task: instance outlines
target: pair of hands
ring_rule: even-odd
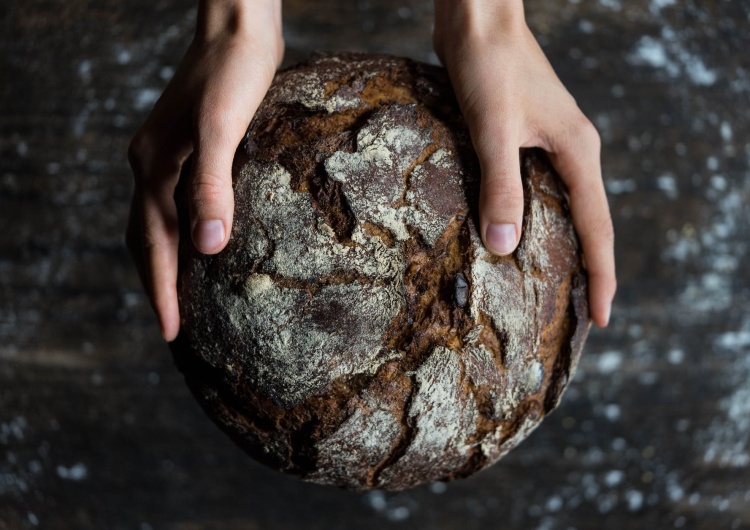
[[[514,251],[519,241],[524,204],[519,162],[519,147],[541,147],[549,153],[552,162],[568,188],[571,213],[583,247],[589,278],[590,318],[600,327],[607,324],[616,287],[614,260],[614,234],[601,175],[599,135],[561,83],[525,23],[522,0],[498,2],[435,0],[434,49],[447,68],[481,165],[480,231],[487,250],[503,256]],[[193,244],[206,255],[220,252],[229,240],[234,206],[231,172],[233,156],[281,61],[284,46],[281,34],[281,0],[205,0],[200,3],[196,36],[175,75],[132,142],[128,154],[136,182],[126,239],[167,341],[176,338],[180,325],[176,286],[177,273],[178,221],[173,195],[183,162],[193,153],[192,174],[188,192]]]

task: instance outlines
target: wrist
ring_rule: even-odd
[[[468,39],[477,40],[485,40],[521,34],[526,27],[523,0],[434,0],[435,10],[434,42],[457,44]]]
[[[196,39],[205,42],[220,38],[248,35],[256,32],[260,26],[266,33],[270,27],[279,35],[281,34],[281,0],[200,0],[199,4],[196,31]]]

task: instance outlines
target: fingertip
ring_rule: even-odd
[[[604,328],[608,326],[610,320],[611,310],[611,304],[606,304],[606,305],[593,314],[592,315],[592,319],[595,324],[600,328]]]
[[[195,222],[192,232],[192,236],[193,242],[197,250],[205,254],[213,254],[217,253],[225,247],[226,233],[223,220],[213,220],[203,220]]]
[[[614,286],[616,280],[606,281],[602,278],[597,276],[592,276],[590,283],[590,311],[593,322],[599,327],[603,328],[608,326],[610,320],[612,307],[616,286]]]
[[[165,342],[171,342],[175,340],[179,332],[179,324],[169,323],[161,320],[160,324],[160,328],[161,334]]]
[[[495,255],[504,256],[508,255],[515,251],[518,244],[518,231],[515,224],[507,223],[488,223],[485,232],[484,242],[487,249]]]
[[[180,327],[180,321],[179,308],[176,293],[173,291],[165,296],[160,297],[157,301],[156,308],[161,335],[166,342],[171,342],[177,337]]]

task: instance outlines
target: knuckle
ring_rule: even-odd
[[[482,209],[487,208],[504,212],[522,212],[524,202],[523,189],[514,187],[510,188],[495,186],[490,186],[482,194],[482,199],[481,201]]]
[[[207,152],[222,153],[226,155],[229,149],[233,154],[248,125],[244,120],[240,112],[230,107],[224,106],[216,106],[200,112],[197,122],[196,130],[198,137],[196,148]]]
[[[281,34],[279,34],[276,40],[276,49],[274,66],[274,75],[276,70],[280,67],[283,62],[284,55],[286,46],[283,38]]]
[[[134,174],[134,178],[138,181],[145,181],[145,177],[150,161],[153,157],[154,145],[154,141],[153,136],[141,129],[132,139],[128,147],[127,155],[129,163]]]
[[[600,222],[597,228],[597,235],[599,239],[605,242],[609,245],[613,245],[615,239],[615,235],[614,228],[612,223],[611,218],[607,217],[604,221]]]
[[[129,161],[132,167],[139,163],[144,156],[149,142],[147,138],[148,135],[142,131],[138,131],[129,144],[127,153]]]
[[[615,234],[611,219],[608,217],[598,221],[590,222],[585,226],[579,228],[580,235],[590,243],[587,244],[593,248],[605,249],[609,252],[614,248]]]
[[[508,185],[508,181],[503,179],[493,183],[489,183],[482,192],[482,204],[492,207],[523,207],[524,199],[523,188],[519,185]]]
[[[596,128],[590,120],[583,115],[582,114],[575,125],[574,136],[578,142],[588,148],[595,148],[598,150],[601,146],[601,138]]]
[[[613,297],[617,290],[617,282],[616,277],[613,275],[608,278],[606,285],[606,286],[611,297]]]
[[[523,209],[524,201],[524,197],[514,194],[507,194],[499,190],[496,192],[490,193],[484,196],[483,205],[485,208],[489,208],[503,210],[517,210],[521,211]]]
[[[211,134],[215,134],[216,131],[223,131],[227,118],[227,113],[224,108],[218,105],[213,105],[208,108],[201,109],[200,118],[199,131],[206,129],[211,131]]]
[[[192,198],[194,205],[200,208],[209,205],[218,204],[225,200],[227,193],[227,188],[222,179],[214,175],[202,173],[196,176],[193,181],[192,190]]]
[[[157,251],[162,248],[164,242],[163,238],[153,226],[149,225],[145,225],[139,242],[145,256],[152,256]]]

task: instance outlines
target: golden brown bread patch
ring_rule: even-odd
[[[579,247],[561,187],[543,152],[528,149],[521,154],[526,204],[522,240],[513,256],[501,258],[485,252],[477,231],[478,163],[443,69],[389,56],[344,54],[317,56],[302,65],[279,73],[236,155],[234,175],[236,210],[231,240],[222,254],[203,257],[191,246],[182,195],[179,295],[183,328],[172,352],[190,387],[207,412],[248,453],[272,467],[313,481],[357,489],[403,489],[423,482],[464,477],[492,463],[522,440],[557,403],[574,370],[588,329],[587,284]]]

